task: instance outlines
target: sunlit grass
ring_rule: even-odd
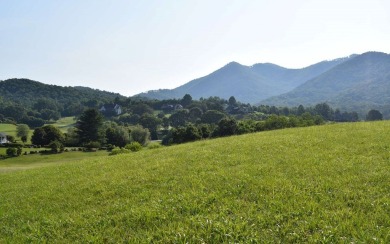
[[[53,124],[52,125],[59,128],[63,133],[66,133],[68,129],[69,128],[74,127],[76,122],[76,118],[74,117],[64,117],[62,118],[61,118]]]
[[[133,242],[189,243],[252,242],[287,243],[294,242],[355,243],[390,242],[390,151],[389,122],[370,123],[340,124],[265,132],[198,142],[122,155],[96,158],[21,171],[0,174],[0,242]]]

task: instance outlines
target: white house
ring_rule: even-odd
[[[114,112],[116,115],[120,115],[122,113],[122,109],[120,105],[116,104],[107,104],[103,105],[100,109],[100,111],[103,113],[108,112],[106,113],[110,112]]]
[[[8,143],[7,136],[5,133],[1,132],[0,133],[0,144]]]

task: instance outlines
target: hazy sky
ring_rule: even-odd
[[[0,0],[0,80],[11,78],[28,78],[46,83],[67,86],[79,85],[131,95],[148,90],[162,88],[174,88],[196,78],[206,75],[233,60],[248,66],[255,63],[270,62],[290,68],[300,68],[323,60],[336,58],[369,51],[379,51],[390,53],[390,0],[237,0],[175,0],[139,0]]]

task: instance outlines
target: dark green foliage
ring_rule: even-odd
[[[103,121],[104,119],[101,113],[95,109],[87,109],[80,117],[76,124],[77,132],[79,136],[80,143],[85,144],[83,143],[87,143],[91,141],[96,141],[102,143],[106,142],[105,141],[105,132],[103,126]]]
[[[181,101],[181,105],[184,107],[186,107],[188,106],[192,103],[192,99],[191,95],[187,94],[185,94],[182,99]]]
[[[189,120],[190,115],[188,110],[186,109],[181,109],[183,110],[179,110],[172,114],[169,119],[170,120],[170,124],[175,127],[182,126],[184,126]]]
[[[26,116],[24,117],[19,121],[26,124],[30,127],[35,128],[43,126],[45,123],[45,121],[43,119],[34,117],[32,116]]]
[[[366,120],[368,121],[372,121],[381,120],[383,119],[383,116],[381,112],[377,110],[373,109],[371,110],[370,110],[366,116]]]
[[[15,141],[15,137],[11,135],[6,135],[7,142],[8,141],[12,143],[16,142]]]
[[[101,143],[98,141],[90,141],[88,142],[83,145],[86,150],[89,151],[95,151],[95,150],[100,148],[101,147]]]
[[[49,143],[48,147],[50,148],[52,153],[59,153],[64,151],[64,147],[63,143],[60,142],[56,140]]]
[[[202,132],[194,125],[190,123],[186,125],[186,126],[177,128],[172,130],[172,135],[171,133],[172,139],[172,143],[178,144],[187,142],[194,141],[198,140],[202,138]]]
[[[145,128],[147,128],[152,132],[158,131],[157,130],[159,126],[162,122],[163,121],[159,118],[158,118],[152,114],[151,114],[146,113],[142,115],[139,121],[139,124],[143,126]]]
[[[19,156],[22,154],[22,147],[17,147],[16,155]]]
[[[287,117],[283,116],[271,115],[265,122],[265,128],[266,130],[270,130],[286,128],[288,127],[288,121]]]
[[[144,114],[153,114],[153,108],[152,108],[148,105],[145,103],[140,103],[134,106],[132,106],[132,113],[141,116]]]
[[[77,129],[73,127],[70,128],[69,127],[65,135],[65,142],[64,142],[66,146],[73,147],[79,146],[79,136],[77,132]]]
[[[115,125],[117,124],[112,124],[114,125],[110,125],[106,130],[106,143],[109,144],[117,146],[122,147],[129,143],[130,141],[129,131],[126,127]]]
[[[189,110],[189,120],[194,123],[200,120],[202,116],[203,112],[199,107],[194,107]]]
[[[21,136],[21,139],[23,143],[26,143],[28,139],[28,137],[26,136]]]
[[[41,127],[45,124],[45,120],[56,120],[63,116],[74,116],[82,113],[86,107],[90,106],[96,108],[100,105],[111,101],[119,95],[117,94],[81,87],[63,87],[44,84],[26,79],[8,79],[10,80],[0,81],[0,93],[5,100],[0,100],[0,113],[6,118],[11,118],[18,123],[23,123],[28,125],[33,128]]]
[[[211,124],[217,124],[220,120],[226,116],[225,114],[219,111],[215,110],[210,110],[206,112],[202,115],[201,121],[202,123]]]
[[[58,128],[51,125],[41,127],[35,129],[31,138],[32,143],[36,145],[42,146],[49,145],[51,142],[56,141],[62,142],[66,139],[65,138],[63,134]]]
[[[218,123],[218,125],[212,136],[215,137],[220,137],[233,135],[237,134],[238,130],[238,128],[236,120],[231,118],[222,118]]]
[[[134,125],[138,124],[141,117],[140,115],[136,114],[122,114],[124,115],[120,115],[118,119],[119,122],[127,123],[133,125]]]
[[[233,106],[237,105],[237,102],[234,96],[231,96],[228,101],[229,105]]]
[[[330,121],[334,119],[333,111],[328,104],[324,103],[319,103],[321,104],[317,104],[314,108],[314,111],[324,119]]]
[[[17,156],[17,150],[19,149],[12,147],[10,147],[6,149],[6,152],[7,156],[12,157]]]
[[[210,137],[213,130],[210,125],[206,124],[200,124],[198,127],[198,129],[201,134],[202,138],[208,138]]]

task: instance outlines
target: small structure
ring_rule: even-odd
[[[105,114],[111,114],[120,115],[122,113],[122,109],[120,105],[116,104],[106,104],[104,105],[98,110]]]
[[[7,136],[5,133],[1,132],[0,133],[0,144],[8,143]]]

